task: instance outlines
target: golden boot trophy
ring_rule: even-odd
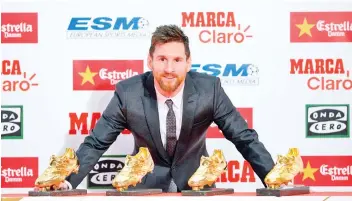
[[[193,189],[191,190],[186,190],[182,191],[182,195],[187,196],[198,196],[202,195],[206,196],[215,195],[226,194],[230,194],[234,192],[231,188],[224,189],[220,188],[210,188],[216,181],[221,175],[223,173],[227,170],[227,163],[223,154],[222,150],[216,149],[211,156],[208,157],[202,156],[200,160],[200,165],[194,174],[190,178],[188,181],[188,185]],[[209,188],[203,188],[208,184]]]
[[[268,188],[257,189],[257,196],[286,196],[293,195],[306,194],[310,193],[309,187],[303,186],[288,186],[290,182],[292,182],[295,176],[299,174],[299,173],[303,173],[303,162],[299,152],[298,148],[290,148],[286,155],[279,155],[276,163],[272,170],[265,177],[264,181]]]
[[[79,169],[79,162],[75,152],[72,148],[66,148],[64,154],[60,156],[53,155],[50,157],[49,166],[36,180],[34,185],[37,191],[30,191],[29,194],[31,196],[48,196],[48,195],[52,196],[56,195],[60,196],[67,195],[71,196],[72,195],[82,195],[87,193],[87,190],[76,189],[66,190],[59,190],[60,184],[65,181],[66,177],[73,173],[77,174]]]
[[[125,165],[112,181],[112,186],[117,189],[113,191],[107,191],[106,194],[108,196],[125,196],[146,195],[162,193],[162,189],[127,189],[131,186],[136,187],[137,184],[142,182],[142,180],[148,173],[152,173],[154,168],[154,162],[149,151],[147,147],[140,147],[138,153],[133,156],[127,155],[125,161]]]

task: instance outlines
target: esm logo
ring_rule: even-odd
[[[209,74],[210,75],[218,77],[221,79],[222,84],[231,85],[241,85],[245,86],[252,85],[258,85],[259,83],[259,68],[256,66],[252,64],[246,63],[248,64],[237,64],[233,63],[225,64],[220,64],[213,63],[209,64],[192,64],[191,69],[192,71]]]
[[[88,135],[90,130],[94,129],[95,126],[97,122],[100,118],[101,117],[101,113],[100,112],[96,112],[90,113],[84,112],[86,113],[79,113],[81,114],[75,113],[69,113],[70,123],[69,135],[77,135],[75,134],[80,133],[83,135]],[[122,131],[121,134],[130,134],[131,132],[126,129]]]
[[[119,37],[128,38],[132,38],[148,36],[146,31],[149,26],[149,21],[141,17],[131,17],[133,18],[121,17],[112,18],[110,17],[98,17],[94,18],[90,17],[72,17],[67,29],[68,33],[67,37],[70,38],[121,38]]]

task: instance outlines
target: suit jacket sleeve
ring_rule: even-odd
[[[75,189],[82,181],[85,177],[92,169],[99,159],[108,149],[111,145],[116,139],[119,134],[126,128],[125,107],[125,100],[126,98],[122,92],[121,86],[117,83],[116,89],[112,98],[103,112],[101,118],[97,122],[94,128],[90,131],[90,135],[85,137],[84,141],[79,147],[76,153],[80,164],[79,170],[78,174],[73,173],[66,178],[67,181],[71,183],[73,189]]]
[[[231,101],[226,94],[221,86],[219,77],[217,78],[215,83],[214,112],[214,122],[218,125],[219,129],[223,132],[225,138],[232,142],[236,146],[237,150],[241,153],[245,160],[247,160],[264,185],[265,187],[264,178],[274,166],[274,162],[270,154],[259,140],[258,135],[255,130],[249,129],[247,123],[233,105]]]

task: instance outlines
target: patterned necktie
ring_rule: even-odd
[[[172,106],[173,103],[171,99],[166,100],[166,102],[169,109],[166,120],[166,133],[167,137],[166,142],[166,150],[171,159],[173,159],[175,149],[177,140],[176,135],[176,119]],[[177,186],[175,183],[173,179],[171,179],[170,185],[168,189],[168,192],[177,192]]]
[[[166,100],[166,102],[169,109],[166,120],[166,150],[168,154],[171,158],[172,159],[174,155],[174,152],[176,145],[177,140],[176,135],[176,119],[175,114],[173,110],[172,105],[173,103],[171,99]]]

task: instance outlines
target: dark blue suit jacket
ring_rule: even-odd
[[[112,98],[95,127],[80,146],[77,153],[80,164],[79,173],[70,175],[67,179],[75,189],[97,162],[102,155],[116,139],[125,128],[131,131],[134,137],[135,145],[133,155],[137,153],[139,147],[149,147],[155,166],[153,173],[147,175],[142,179],[142,183],[138,184],[135,188],[160,188],[167,191],[172,176],[180,191],[190,189],[187,183],[189,179],[199,166],[201,155],[209,156],[206,149],[206,132],[211,123],[215,122],[222,131],[226,139],[232,142],[245,159],[250,163],[255,172],[264,184],[264,178],[273,167],[274,163],[270,154],[259,140],[256,131],[248,128],[247,124],[233,105],[221,86],[219,78],[212,76],[195,72],[189,72],[186,78],[183,99],[183,113],[181,130],[175,153],[174,160],[170,159],[162,145],[160,135],[157,103],[152,73],[148,72],[120,82],[116,85],[116,89]]]

